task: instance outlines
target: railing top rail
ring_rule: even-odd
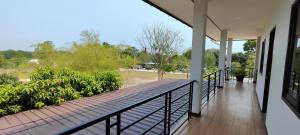
[[[230,66],[232,67],[227,67],[224,69],[237,68],[244,68],[240,66],[241,67],[234,66]],[[256,69],[253,67],[247,67],[244,69]]]
[[[84,123],[74,127],[69,128],[57,134],[60,134],[58,135],[64,134],[75,133],[73,132],[79,131],[95,124],[103,121],[107,119],[112,117],[129,110],[136,107],[153,100],[158,98],[170,92],[172,92],[179,89],[189,85],[192,83],[196,82],[196,80],[189,80],[181,85],[174,88],[161,93],[155,95],[147,98],[144,100],[138,102],[134,104],[133,104],[123,107],[116,111],[114,111],[103,116],[100,116],[96,118],[95,119]]]
[[[212,73],[206,75],[202,78],[206,78],[206,77],[214,75],[216,73],[220,72],[222,70],[217,70],[219,71],[216,71]]]

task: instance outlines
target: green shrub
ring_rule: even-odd
[[[37,102],[36,102],[34,106],[36,109],[40,109],[44,107],[45,105],[46,104],[40,101],[39,101]]]
[[[30,79],[33,80],[43,80],[50,79],[54,79],[55,71],[55,69],[48,66],[44,67],[40,67],[36,68],[35,72],[34,72],[30,75]]]
[[[235,76],[241,76],[245,77],[246,76],[246,72],[245,69],[241,68],[239,68],[235,70],[234,73]]]
[[[7,114],[7,111],[3,109],[0,109],[0,116],[3,116]]]
[[[1,74],[0,77],[0,85],[10,84],[14,84],[18,82],[18,78],[16,76],[5,74]]]
[[[23,106],[17,105],[11,105],[13,106],[8,106],[7,108],[8,112],[13,113],[17,113],[21,111],[22,107]]]
[[[120,75],[118,73],[110,71],[105,71],[107,72],[96,73],[95,76],[97,81],[102,82],[101,85],[102,89],[105,91],[111,91],[116,90],[120,88],[122,84],[122,81]]]
[[[65,100],[61,98],[59,98],[55,99],[55,102],[53,102],[57,105],[61,105],[64,101],[65,103]]]
[[[121,81],[120,76],[118,73],[110,71],[104,72],[90,73],[86,73],[74,71],[67,69],[56,69],[49,67],[40,67],[35,70],[31,75],[31,81],[26,83],[5,84],[0,86],[0,116],[16,113],[21,111],[35,108],[39,109],[47,105],[59,105],[66,101],[71,100],[78,99],[82,96],[91,96],[99,94],[107,91],[118,90],[121,86]]]

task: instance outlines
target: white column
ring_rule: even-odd
[[[231,67],[232,57],[232,41],[233,39],[232,38],[228,38],[227,54],[226,66],[229,67]]]
[[[218,86],[223,87],[224,85],[224,75],[225,65],[226,49],[227,32],[227,30],[222,30],[221,33],[220,47],[219,54],[219,60],[218,67],[220,71],[221,69],[221,72],[220,85]]]
[[[256,44],[256,54],[255,63],[255,67],[254,67],[256,72],[257,70],[258,72],[259,58],[260,51],[261,41],[261,37],[259,37],[261,36],[257,37]],[[255,75],[254,78],[253,82],[255,83],[257,79],[257,73],[253,74]]]
[[[206,27],[207,6],[207,0],[194,0],[194,4],[193,29],[192,50],[192,62],[191,75],[191,79],[197,81],[194,85],[193,91],[192,112],[195,114],[201,115],[201,106],[202,98],[201,98],[203,93],[200,91],[202,91],[202,87],[203,67],[204,56],[205,48]]]

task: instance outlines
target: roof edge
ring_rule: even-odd
[[[153,7],[156,8],[161,11],[174,18],[184,24],[192,28],[194,28],[192,26],[183,20],[177,17],[171,13],[157,5],[156,5],[152,2],[149,0],[141,0]]]

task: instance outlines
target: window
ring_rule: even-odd
[[[284,81],[283,94],[283,98],[291,109],[295,112],[295,113],[300,119],[300,3],[298,0],[293,6],[292,8],[290,24],[289,42],[286,60],[285,71]]]
[[[261,60],[260,61],[260,68],[259,71],[261,75],[263,72],[264,56],[265,50],[265,39],[262,44],[261,58],[260,56]]]

